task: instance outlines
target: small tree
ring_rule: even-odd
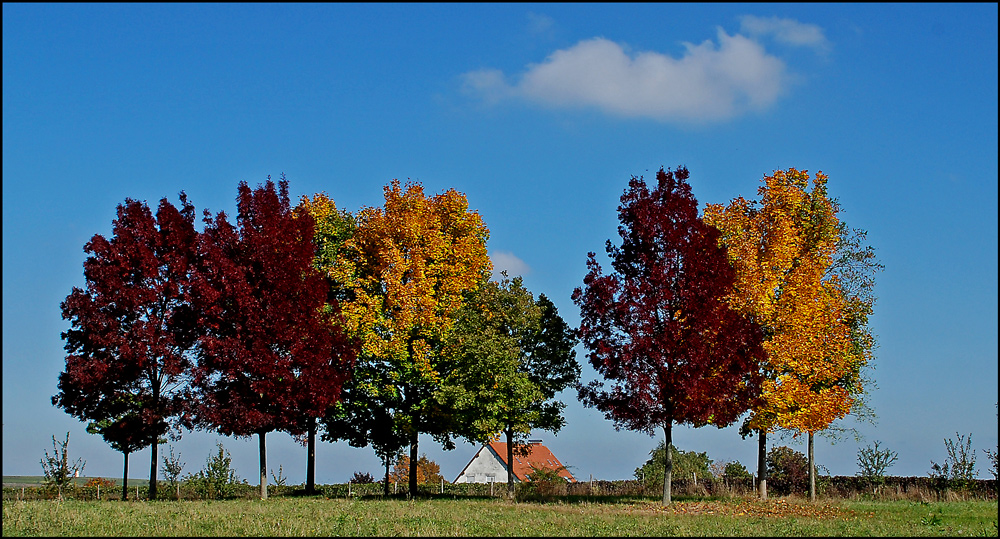
[[[171,444],[168,448],[169,454],[163,456],[163,476],[177,493],[177,499],[180,500],[179,481],[181,473],[185,465],[180,459],[180,452],[174,455],[174,449]]]
[[[591,364],[602,378],[578,387],[578,395],[585,406],[597,408],[619,428],[653,433],[662,428],[666,448],[671,445],[673,424],[726,427],[754,406],[760,395],[762,379],[760,367],[765,358],[760,327],[730,308],[725,299],[737,280],[725,248],[718,245],[720,231],[698,217],[698,204],[690,189],[687,168],[679,167],[676,172],[659,169],[653,190],[640,178],[632,178],[618,208],[622,246],[605,243],[614,271],[605,275],[593,252],[589,253],[584,286],[573,291],[572,299],[581,309],[581,324],[578,333]],[[670,452],[664,451],[663,504],[671,502],[670,483],[673,465]]]
[[[271,476],[275,486],[279,486],[284,487],[288,478],[283,475],[283,469],[281,465],[279,465],[279,469],[277,475],[275,475],[273,469],[271,471]]]
[[[229,451],[225,450],[221,442],[217,442],[217,453],[211,455],[207,458],[205,468],[187,477],[187,481],[193,484],[196,492],[203,497],[221,499],[233,493],[233,485],[246,484],[246,480],[241,480],[232,468],[231,463],[232,459]]]
[[[885,471],[894,464],[898,456],[896,452],[889,449],[879,450],[880,441],[876,440],[873,444],[860,449],[857,456],[859,468],[858,476],[868,479],[872,483],[877,485],[883,483]]]
[[[931,477],[946,481],[945,486],[963,490],[968,488],[976,476],[975,469],[976,453],[971,447],[971,432],[967,438],[955,432],[958,439],[957,443],[951,439],[944,439],[945,446],[948,456],[942,466],[932,461],[932,468]]]
[[[426,453],[417,458],[416,475],[418,484],[437,484],[444,478],[440,474],[440,466],[435,462],[427,458]],[[407,482],[410,477],[410,457],[404,454],[400,456],[392,471],[392,476],[396,482],[402,483]]]
[[[51,456],[45,450],[45,457],[40,460],[46,483],[56,486],[59,490],[61,497],[61,489],[72,481],[75,476],[84,469],[86,462],[79,458],[70,463],[68,453],[69,432],[67,432],[65,441],[61,442],[55,439],[54,434],[52,437],[54,451]]]

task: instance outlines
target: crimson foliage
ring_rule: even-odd
[[[761,329],[729,308],[723,299],[735,280],[725,248],[718,245],[718,230],[704,223],[698,216],[697,203],[687,182],[689,172],[681,166],[676,172],[659,169],[656,186],[651,192],[642,178],[633,177],[618,206],[622,246],[605,246],[615,272],[605,275],[593,252],[589,253],[584,286],[575,290],[572,297],[581,310],[580,336],[592,365],[612,386],[606,389],[601,379],[577,387],[582,403],[602,411],[618,427],[650,433],[663,427],[668,445],[672,423],[688,423],[699,427],[710,423],[720,428],[731,424],[753,404],[760,392],[759,364],[764,358]],[[669,501],[669,489],[665,487],[665,500]]]
[[[186,422],[228,435],[261,437],[262,485],[266,482],[263,434],[277,430],[303,435],[310,417],[321,417],[338,398],[354,355],[334,317],[340,310],[326,306],[328,286],[314,266],[313,219],[308,215],[294,217],[289,201],[287,179],[280,180],[277,191],[269,176],[265,185],[252,191],[245,182],[239,183],[237,227],[230,224],[222,211],[213,217],[205,211],[205,230],[199,246],[200,263],[193,277],[192,300],[199,317],[198,363],[192,380],[193,400]]]
[[[101,434],[117,451],[127,454],[152,444],[150,491],[155,494],[156,458],[156,440],[168,430],[169,420],[179,413],[184,376],[190,364],[187,354],[195,339],[195,320],[186,298],[197,235],[194,226],[194,209],[182,191],[180,210],[162,198],[155,219],[146,203],[130,199],[118,206],[111,240],[95,234],[83,249],[90,254],[84,263],[86,290],[75,287],[61,305],[63,318],[71,321],[72,327],[61,335],[66,341],[66,367],[59,377],[57,394],[51,398],[53,403],[78,419],[92,422],[92,430]]]

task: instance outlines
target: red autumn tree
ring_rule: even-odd
[[[239,183],[237,227],[231,225],[222,211],[213,218],[206,212],[206,228],[199,248],[201,259],[193,280],[193,299],[202,331],[198,346],[198,360],[192,383],[194,396],[188,423],[229,435],[259,437],[261,498],[267,498],[266,433],[278,430],[301,436],[307,428],[306,418],[321,417],[338,398],[353,357],[330,310],[326,305],[328,286],[314,265],[313,219],[307,215],[294,217],[289,201],[287,180],[282,177],[277,190],[269,177],[265,185],[252,191],[245,182]]]
[[[86,289],[75,288],[61,305],[63,318],[72,321],[72,327],[61,335],[66,341],[66,369],[59,375],[58,394],[52,397],[52,403],[81,420],[90,421],[114,448],[123,452],[127,463],[128,453],[148,446],[152,446],[149,487],[150,498],[156,498],[157,441],[169,428],[169,421],[178,414],[186,373],[190,365],[188,353],[194,342],[194,318],[186,297],[197,236],[194,226],[195,210],[182,191],[180,211],[165,199],[161,200],[155,218],[145,203],[130,199],[118,207],[111,240],[96,234],[83,249],[90,254],[84,263]]]
[[[676,172],[659,169],[656,186],[651,192],[642,178],[632,178],[619,206],[621,246],[606,245],[614,271],[605,275],[593,252],[588,254],[588,268],[583,287],[575,290],[572,297],[581,310],[580,336],[592,365],[612,386],[607,390],[600,379],[579,387],[579,396],[585,405],[600,409],[617,427],[652,433],[662,427],[669,449],[673,424],[729,426],[759,398],[761,379],[758,368],[764,357],[760,328],[729,308],[724,298],[733,286],[734,276],[724,247],[718,246],[718,230],[699,219],[697,203],[687,182],[688,170],[680,166]],[[666,450],[663,503],[670,503],[671,452]]]

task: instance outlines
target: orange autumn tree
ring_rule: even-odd
[[[713,203],[705,209],[705,220],[722,230],[720,242],[726,245],[738,277],[729,303],[764,329],[767,356],[761,404],[753,409],[741,431],[758,433],[758,468],[760,495],[766,499],[766,435],[779,427],[809,436],[810,495],[814,497],[815,471],[812,448],[813,434],[849,412],[855,396],[861,392],[859,374],[868,356],[854,347],[845,298],[837,273],[830,271],[843,229],[837,218],[838,205],[828,197],[826,187],[827,177],[819,171],[811,181],[807,172],[792,168],[763,178],[760,204],[737,197],[726,207]]]
[[[378,423],[392,425],[389,433],[371,431],[366,435],[377,449],[384,443],[387,456],[394,454],[396,441],[406,439],[411,461],[417,461],[418,433],[429,433],[448,448],[452,448],[450,411],[440,405],[436,397],[444,381],[442,346],[466,294],[473,292],[486,280],[492,267],[485,245],[490,232],[477,212],[469,210],[465,195],[452,189],[427,198],[420,183],[407,183],[404,188],[395,180],[385,187],[385,207],[366,207],[357,212],[357,229],[343,245],[342,260],[333,266],[334,279],[350,292],[339,302],[349,334],[358,339],[360,350],[352,398],[366,410],[380,414]],[[409,470],[409,492],[416,492],[418,480],[415,467]]]
[[[417,460],[416,473],[418,484],[438,484],[442,482],[444,478],[440,473],[440,466],[424,454]],[[392,482],[400,483],[408,480],[410,473],[410,458],[406,455],[400,455],[393,468],[391,475]]]

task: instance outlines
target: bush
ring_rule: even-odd
[[[565,465],[555,468],[538,468],[531,464],[531,472],[527,474],[528,481],[516,484],[515,495],[519,501],[549,501],[556,497],[567,496],[567,480],[558,474],[566,469]]]
[[[368,473],[355,472],[353,476],[350,480],[351,483],[358,484],[370,484],[375,482],[373,477]]]
[[[209,456],[206,462],[206,467],[195,474],[186,476],[185,482],[192,487],[200,497],[219,499],[236,495],[238,491],[236,487],[247,484],[247,480],[240,480],[231,466],[231,456],[228,450],[225,450],[222,443],[218,441],[217,446],[218,450],[217,454]]]
[[[771,449],[768,453],[766,459],[768,471],[767,482],[769,493],[773,491],[775,495],[786,495],[794,493],[807,493],[809,483],[808,460],[804,454],[786,446],[779,446]]]
[[[948,488],[954,488],[958,490],[968,490],[976,478],[975,469],[976,455],[971,446],[971,432],[967,439],[956,432],[958,439],[957,443],[951,439],[944,439],[945,446],[948,456],[942,466],[932,461],[932,471],[928,474],[934,480],[939,493]]]
[[[713,462],[705,452],[698,453],[693,451],[685,451],[679,450],[671,444],[672,464],[672,481],[692,480],[695,476],[699,479],[711,478],[710,467]],[[651,457],[642,467],[636,469],[634,473],[636,478],[651,487],[662,486],[664,477],[664,449],[665,443],[662,439],[650,453]]]
[[[84,484],[83,488],[95,488],[100,487],[106,489],[113,489],[116,487],[116,483],[113,481],[105,478],[99,477],[92,477]]]
[[[866,479],[877,486],[884,483],[885,472],[897,460],[898,454],[888,449],[880,450],[879,445],[880,441],[876,440],[873,446],[867,446],[859,450],[857,457],[859,468],[858,476]]]
[[[752,479],[752,475],[745,467],[745,466],[738,461],[726,463],[723,474],[726,479],[729,480],[743,481]]]
[[[45,478],[46,483],[54,486],[61,491],[63,487],[68,485],[76,475],[84,469],[86,462],[79,458],[71,464],[69,461],[68,452],[69,431],[64,442],[57,441],[53,434],[52,438],[54,454],[50,456],[46,450],[45,455],[40,461]]]

